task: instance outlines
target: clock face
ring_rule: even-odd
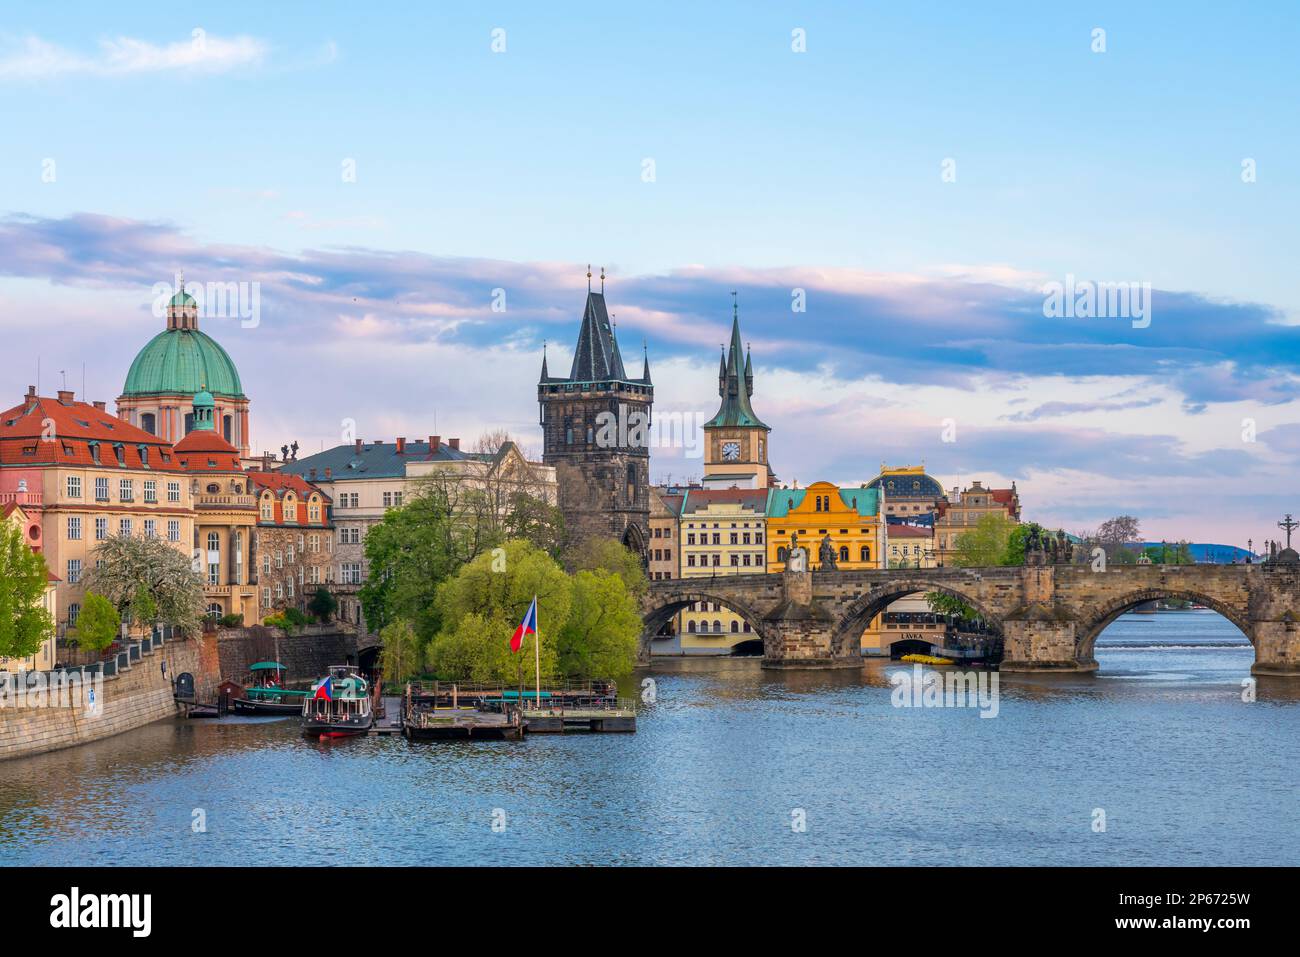
[[[740,455],[740,443],[733,441],[723,442],[721,449],[722,455],[725,460],[732,461],[739,459]]]

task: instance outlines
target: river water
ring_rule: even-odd
[[[860,672],[772,674],[752,660],[685,662],[652,673],[657,701],[644,707],[635,735],[537,736],[523,741],[474,744],[410,743],[395,735],[321,744],[301,738],[296,720],[165,721],[89,746],[0,764],[0,862],[7,864],[750,864],[1157,865],[1300,864],[1300,681],[1260,680],[1255,703],[1241,700],[1253,652],[1235,627],[1209,611],[1122,617],[1097,642],[1098,675],[1046,678],[1001,675],[997,717],[983,719],[976,708],[895,708],[889,676],[910,666],[868,661]]]

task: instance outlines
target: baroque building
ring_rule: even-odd
[[[194,297],[185,291],[183,278],[167,306],[166,328],[151,339],[134,358],[116,407],[119,417],[144,431],[175,445],[195,427],[191,401],[197,393],[205,391],[214,396],[213,426],[218,435],[237,448],[242,458],[249,455],[249,402],[232,359],[216,341],[199,329],[198,305]]]
[[[589,288],[569,376],[550,376],[544,353],[538,388],[539,422],[543,431],[543,462],[556,470],[560,507],[571,540],[594,536],[614,537],[644,557],[650,545],[649,427],[654,394],[646,354],[640,378],[631,378],[625,369],[604,295],[602,270],[601,293]]]
[[[715,416],[703,426],[706,438],[703,485],[711,489],[766,489],[776,483],[768,463],[768,438],[771,430],[755,415],[750,401],[754,390],[752,359],[746,350],[742,361],[742,346],[738,317],[738,307],[733,301],[733,322],[729,349],[720,359],[718,388],[721,404]]]
[[[694,578],[763,573],[766,565],[765,516],[768,494],[765,489],[707,489],[691,488],[686,491],[680,512],[681,578]],[[680,649],[683,654],[728,653],[738,644],[760,640],[749,623],[737,613],[719,603],[701,601],[683,610],[679,616]]]
[[[246,474],[256,500],[256,562],[262,615],[266,616],[291,607],[304,611],[319,587],[334,591],[334,527],[331,512],[332,500],[327,494],[298,475],[279,472],[253,470]]]
[[[193,537],[193,567],[204,579],[205,615],[216,620],[228,615],[239,615],[247,625],[260,623],[254,557],[255,501],[237,449],[214,430],[215,404],[211,394],[203,390],[192,398],[193,429],[173,446],[176,458],[189,479],[191,500],[194,510]]]

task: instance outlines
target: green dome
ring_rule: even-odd
[[[174,306],[196,306],[196,299],[182,290],[176,293],[169,301],[169,305]]]
[[[156,335],[139,353],[131,365],[124,388],[124,395],[177,394],[191,396],[205,390],[216,395],[243,398],[242,386],[235,366],[223,348],[207,335],[197,330],[170,329]]]

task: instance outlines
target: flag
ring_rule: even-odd
[[[517,652],[521,649],[525,635],[536,633],[537,615],[537,601],[535,596],[521,623],[514,632],[510,642],[511,652]]]
[[[332,676],[327,676],[316,689],[314,699],[319,699],[332,700]]]

